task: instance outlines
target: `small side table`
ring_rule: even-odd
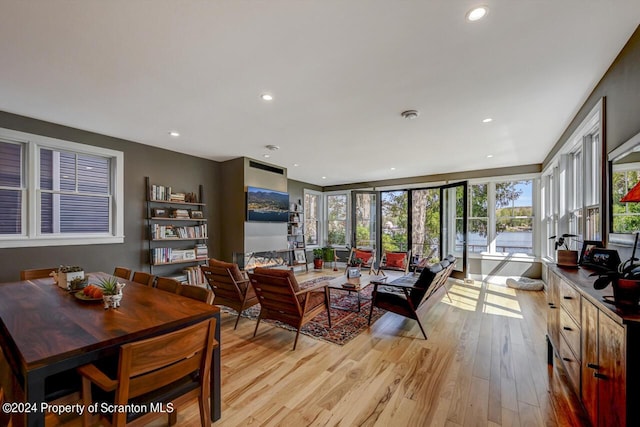
[[[359,276],[354,278],[346,278],[346,281],[338,282],[328,285],[330,291],[332,289],[346,291],[350,294],[355,292],[357,297],[357,309],[355,310],[350,309],[336,306],[332,305],[331,308],[340,310],[356,312],[361,312],[361,299],[362,301],[361,293],[362,289],[366,288],[371,282],[367,282],[362,284]]]

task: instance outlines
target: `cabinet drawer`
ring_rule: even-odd
[[[566,310],[563,307],[560,311],[560,331],[569,346],[579,361],[580,359],[581,349],[580,345],[581,341],[581,330],[577,323],[569,316]]]
[[[576,359],[563,336],[560,336],[559,343],[558,354],[572,384],[574,392],[579,396],[580,394],[580,389],[581,367],[580,362]]]
[[[581,298],[579,292],[565,282],[561,280],[560,293],[560,304],[568,313],[579,326],[580,320],[580,304]]]

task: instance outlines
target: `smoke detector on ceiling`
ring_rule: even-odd
[[[416,110],[406,110],[401,113],[401,115],[403,118],[411,120],[416,118],[419,116],[419,112]]]
[[[279,149],[280,147],[276,145],[269,144],[264,147],[271,151],[275,151]]]

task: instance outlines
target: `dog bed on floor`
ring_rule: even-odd
[[[523,290],[534,291],[539,291],[543,289],[544,285],[543,281],[538,279],[533,279],[525,277],[516,277],[512,278],[508,278],[506,281],[506,285],[511,288]]]

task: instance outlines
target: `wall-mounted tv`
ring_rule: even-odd
[[[247,221],[285,222],[288,222],[289,216],[289,197],[288,193],[267,189],[252,187],[247,187]]]

